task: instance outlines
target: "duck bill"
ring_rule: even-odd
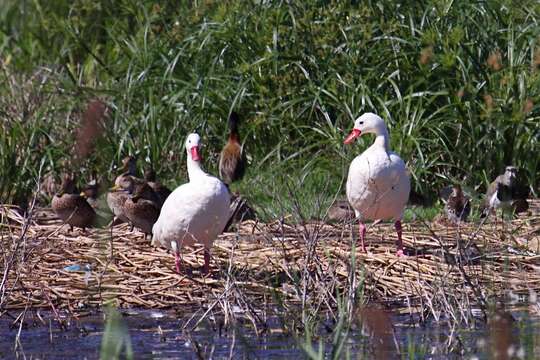
[[[199,153],[199,149],[198,146],[193,146],[191,149],[191,154],[192,160],[197,161],[201,161],[201,157]]]
[[[345,144],[349,144],[353,142],[354,142],[355,139],[361,135],[361,130],[357,129],[353,129],[351,133],[345,138],[344,143]]]

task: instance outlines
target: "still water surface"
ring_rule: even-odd
[[[523,307],[511,314],[504,314],[498,326],[486,325],[481,321],[453,330],[443,323],[430,322],[420,325],[414,317],[390,313],[394,333],[383,339],[367,332],[364,326],[353,327],[345,343],[345,352],[353,358],[385,358],[450,359],[469,358],[492,359],[495,346],[510,346],[510,358],[534,359],[540,357],[540,317],[533,315]],[[123,310],[122,319],[128,328],[135,358],[172,359],[225,358],[266,358],[270,359],[293,358],[307,358],[301,344],[311,343],[316,351],[323,343],[328,358],[333,348],[331,332],[321,329],[321,334],[329,334],[309,342],[304,337],[297,339],[283,331],[282,319],[271,317],[267,319],[267,330],[259,337],[248,323],[237,325],[235,329],[219,330],[218,321],[206,321],[191,332],[181,330],[191,314],[171,311]],[[103,314],[98,313],[75,320],[65,320],[65,327],[60,326],[51,312],[39,312],[41,319],[32,311],[28,311],[22,324],[15,320],[21,312],[11,312],[0,317],[0,358],[79,359],[97,359],[105,324]],[[15,350],[17,336],[20,328],[20,337]]]

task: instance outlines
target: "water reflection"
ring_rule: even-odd
[[[440,359],[465,357],[482,359],[533,358],[540,356],[540,317],[530,314],[526,307],[512,312],[497,310],[487,323],[477,321],[460,328],[452,326],[450,321],[419,323],[419,316],[402,315],[381,307],[368,307],[358,311],[343,346],[342,354],[348,354],[353,358],[423,358]],[[322,348],[326,358],[336,351],[335,332],[337,323],[321,323],[319,335],[308,338],[304,335],[294,335],[279,316],[267,317],[267,329],[258,337],[248,321],[227,329],[218,325],[219,319],[203,321],[191,332],[182,330],[192,313],[188,311],[122,310],[123,320],[128,327],[135,358],[165,358],[169,359],[204,358],[296,358],[306,355],[306,349],[310,347],[316,352]],[[16,353],[27,358],[98,358],[104,327],[104,315],[99,313],[78,319],[65,317],[61,327],[53,313],[28,311],[22,324],[19,311],[3,313],[0,319],[0,358],[11,358]]]

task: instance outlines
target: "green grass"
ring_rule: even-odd
[[[43,173],[57,174],[65,168],[81,171],[86,179],[92,169],[111,181],[113,167],[125,153],[138,154],[141,160],[152,162],[167,185],[174,186],[186,180],[183,141],[188,133],[195,130],[204,135],[206,168],[216,174],[218,153],[226,138],[226,119],[231,110],[239,111],[243,121],[241,130],[250,162],[248,174],[238,189],[272,217],[288,206],[288,191],[301,192],[300,201],[315,213],[319,212],[318,197],[326,205],[342,186],[349,162],[373,140],[369,136],[348,148],[341,144],[355,117],[365,111],[374,111],[385,117],[391,132],[392,148],[408,162],[417,192],[432,195],[451,181],[463,180],[467,186],[481,189],[509,163],[520,167],[535,190],[539,184],[540,96],[540,25],[540,5],[535,1],[462,2],[431,0],[420,3],[386,1],[353,3],[237,1],[217,2],[208,0],[176,5],[163,1],[106,0],[98,1],[5,1],[0,12],[0,108],[0,201],[17,201],[32,194],[41,164]],[[80,159],[74,157],[75,135],[88,100],[97,97],[107,102],[110,111],[104,135],[96,141],[95,150]]]
[[[106,317],[105,327],[101,342],[100,355],[100,359],[133,359],[134,357],[131,340],[128,327],[124,322],[121,315],[118,310],[111,306],[109,306],[106,311],[107,319]]]
[[[442,206],[432,206],[424,207],[414,206],[410,206],[405,209],[403,217],[404,221],[407,222],[413,221],[417,219],[425,220],[426,221],[430,221],[434,219],[436,215],[442,212]]]

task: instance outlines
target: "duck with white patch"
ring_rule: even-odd
[[[470,198],[464,193],[460,184],[456,184],[451,186],[446,187],[440,191],[441,198],[445,205],[444,209],[446,217],[450,224],[454,224],[455,225],[461,222],[466,222],[468,217],[470,213],[471,206],[470,205]]]
[[[489,185],[484,202],[481,217],[485,217],[490,214],[492,210],[501,208],[503,210],[510,209],[512,205],[513,195],[515,192],[517,185],[517,168],[513,166],[506,166],[504,174],[497,176],[495,180]]]
[[[209,273],[210,252],[213,242],[223,230],[229,218],[230,195],[224,183],[215,177],[208,174],[201,168],[201,157],[199,153],[201,142],[199,134],[193,133],[187,137],[185,145],[187,153],[187,166],[189,178],[189,182],[178,187],[169,195],[164,203],[157,221],[153,227],[153,240],[162,246],[171,249],[175,254],[175,263],[177,272],[181,273],[181,263],[180,252],[186,246],[191,246],[201,243],[204,247],[204,273]]]
[[[410,193],[410,178],[404,162],[396,153],[390,151],[389,136],[387,128],[382,118],[373,113],[365,113],[356,119],[353,130],[344,141],[345,144],[350,144],[359,136],[366,133],[376,134],[376,139],[372,145],[352,161],[350,165],[346,187],[346,194],[359,222],[361,250],[366,253],[365,242],[366,228],[364,224],[364,220],[394,220],[397,233],[397,256],[403,256],[402,233],[401,219]]]

